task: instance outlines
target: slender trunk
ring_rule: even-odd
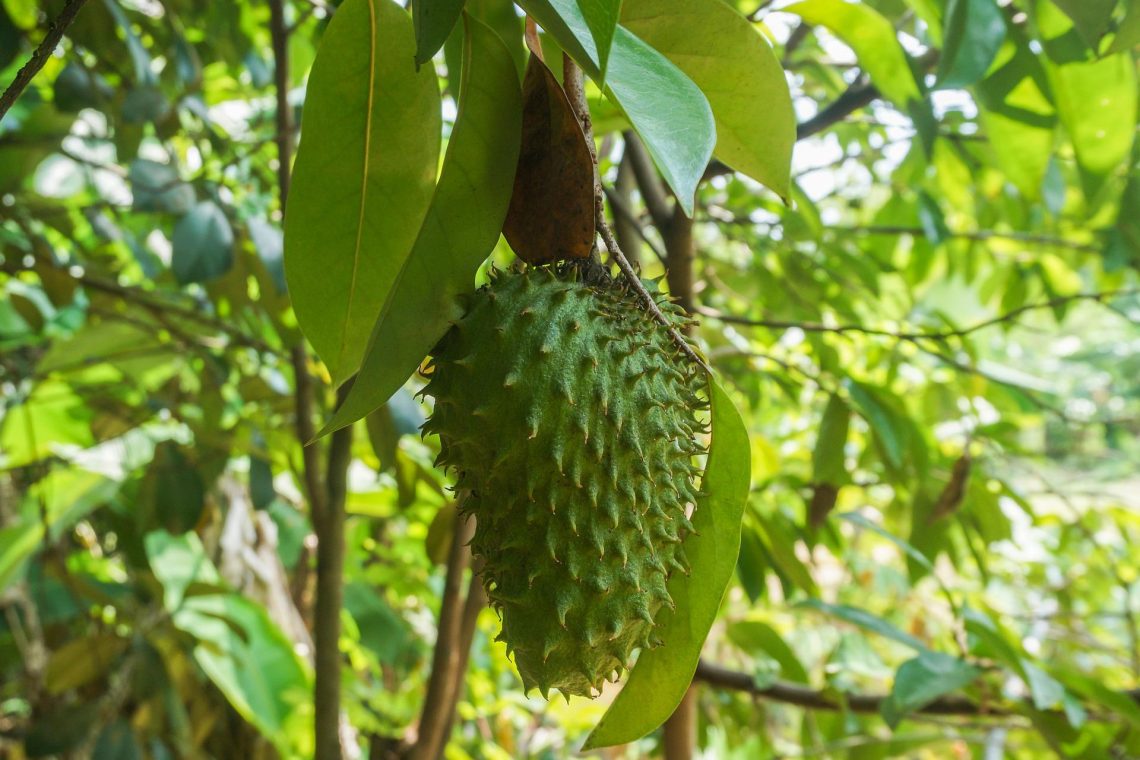
[[[694,750],[696,743],[697,706],[695,686],[691,684],[680,704],[664,725],[663,747],[665,760],[692,760]]]

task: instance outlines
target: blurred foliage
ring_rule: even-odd
[[[1136,4],[966,0],[867,0],[832,26],[839,4],[809,0],[786,14],[779,4],[736,3],[777,46],[802,121],[870,80],[886,97],[798,143],[788,204],[750,180],[722,172],[703,183],[696,198],[698,337],[744,414],[755,453],[738,570],[704,657],[750,674],[758,687],[791,681],[828,695],[886,693],[881,712],[807,710],[711,687],[701,689],[699,743],[714,757],[1140,757],[1140,708],[1128,692],[1140,678],[1140,296],[1140,148],[1136,144]],[[268,4],[187,0],[91,0],[31,87],[0,125],[0,753],[10,757],[303,757],[312,752],[312,530],[303,500],[289,353],[301,341],[284,287]],[[425,688],[454,513],[446,480],[432,465],[438,442],[415,435],[423,416],[416,379],[362,424],[352,451],[342,647],[345,720],[366,753],[413,734]],[[481,613],[448,757],[564,756],[577,747],[611,700],[548,702],[524,695],[487,610]],[[9,82],[64,3],[0,1],[0,81]],[[299,106],[316,46],[336,3],[288,2],[290,102]],[[597,107],[603,180],[614,181],[622,154],[622,113]],[[977,715],[940,717],[911,712],[949,691],[967,696]],[[629,758],[661,751],[659,733],[623,750]],[[639,255],[648,276],[663,273],[649,245]],[[481,14],[510,11],[509,3],[480,0]],[[440,53],[441,87],[453,98]]]

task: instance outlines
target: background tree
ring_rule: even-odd
[[[1049,0],[806,0],[797,3],[500,1],[282,0],[235,4],[185,0],[0,0],[0,176],[0,674],[0,748],[13,757],[502,757],[571,754],[601,722],[591,743],[631,742],[596,755],[910,757],[1124,757],[1140,754],[1138,546],[1140,167],[1136,148],[1138,4]],[[552,244],[599,256],[618,270],[624,255],[701,322],[690,334],[745,421],[752,467],[734,576],[718,608],[719,587],[696,592],[717,610],[692,686],[663,730],[654,730],[686,688],[685,657],[654,655],[672,668],[647,701],[526,697],[482,592],[433,436],[415,435],[426,416],[414,370],[450,318],[447,297]],[[563,102],[569,107],[536,123],[536,96]]]

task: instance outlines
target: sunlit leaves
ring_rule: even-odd
[[[955,88],[974,84],[983,77],[993,62],[1006,36],[1005,20],[995,0],[949,0],[945,14],[945,27],[943,35],[943,47],[939,63],[937,86],[945,88]]]
[[[896,36],[894,28],[890,22],[870,6],[862,3],[849,3],[842,0],[806,0],[781,9],[800,16],[808,23],[825,27],[851,48],[855,53],[861,66],[884,95],[902,109],[907,109],[910,103],[921,98],[919,86],[911,70],[907,57]]]
[[[678,4],[667,0],[626,0],[621,23],[672,61],[701,88],[708,99],[716,122],[716,156],[733,168],[767,185],[783,198],[788,198],[792,147],[796,136],[795,119],[785,75],[769,44],[747,20],[721,0],[697,0]]]
[[[734,571],[740,543],[740,524],[751,478],[748,433],[733,403],[716,380],[710,377],[713,437],[697,506],[693,518],[695,533],[687,538],[684,546],[692,568],[688,575],[673,574],[667,588],[676,605],[675,611],[659,611],[656,630],[664,643],[655,649],[643,650],[625,685],[582,748],[586,749],[625,743],[645,735],[664,722],[680,702],[694,674],[702,647],[719,609],[724,590]]]
[[[347,398],[323,432],[328,432],[354,422],[385,402],[410,375],[453,320],[463,313],[458,297],[473,290],[475,272],[497,241],[508,207],[518,154],[521,125],[521,93],[514,64],[507,49],[492,30],[470,17],[465,17],[466,39],[458,115],[432,201],[411,252],[379,306],[379,316],[371,333],[359,376]]]
[[[339,8],[325,34],[309,80],[302,133],[285,220],[285,269],[297,321],[337,382],[358,370],[371,329],[410,251],[432,196],[440,146],[440,106],[437,79],[429,66],[416,71],[412,22],[406,12],[389,0],[348,0]]]

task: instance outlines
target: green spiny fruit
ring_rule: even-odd
[[[441,435],[439,464],[455,470],[462,511],[477,518],[472,551],[484,560],[482,575],[488,597],[502,618],[502,635],[528,690],[536,685],[545,696],[554,687],[566,695],[596,695],[605,679],[617,680],[635,648],[655,645],[654,625],[659,610],[674,606],[665,584],[673,571],[688,571],[682,541],[692,527],[685,508],[695,502],[699,435],[707,430],[695,415],[707,406],[704,373],[682,354],[665,329],[641,308],[637,295],[594,266],[580,263],[499,274],[471,297],[466,314],[435,347],[426,393],[435,398],[435,410],[424,431]],[[686,323],[682,311],[662,298],[660,309],[679,327]]]

